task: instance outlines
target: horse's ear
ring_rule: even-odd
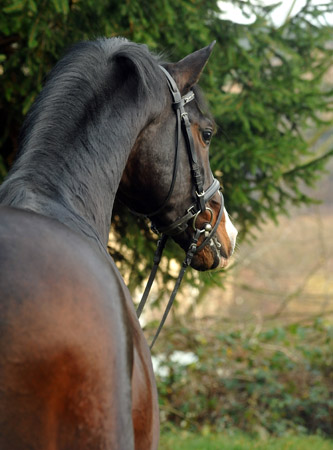
[[[189,91],[193,85],[195,85],[199,80],[201,74],[208,60],[216,41],[213,41],[210,45],[199,50],[187,56],[178,62],[177,63],[169,64],[166,67],[176,82],[180,92],[183,95]]]

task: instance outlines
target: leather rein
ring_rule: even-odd
[[[184,106],[195,98],[194,92],[190,91],[182,97],[176,83],[167,70],[163,67],[159,66],[164,73],[167,79],[168,85],[173,101],[173,107],[175,111],[177,120],[176,129],[176,145],[172,181],[167,195],[163,203],[157,210],[140,215],[150,218],[150,219],[158,214],[163,210],[170,198],[173,192],[179,164],[179,150],[182,133],[184,136],[190,164],[192,180],[195,188],[196,196],[195,202],[189,207],[184,215],[168,226],[157,228],[153,223],[151,226],[152,230],[160,235],[154,257],[154,264],[137,310],[137,317],[139,318],[145,305],[155,277],[168,237],[182,233],[191,223],[194,233],[173,290],[160,323],[150,346],[152,348],[163,326],[174,301],[175,297],[187,268],[190,264],[194,254],[202,250],[209,243],[214,246],[213,238],[223,215],[224,207],[224,201],[223,196],[220,190],[220,184],[218,180],[213,177],[213,182],[205,191],[203,187],[204,183],[200,170],[194,144],[190,121]],[[213,215],[213,211],[205,205],[214,195],[217,191],[221,197],[221,204],[218,216],[214,225],[212,225]],[[205,211],[209,211],[210,215],[210,222],[205,222],[201,228],[197,228],[196,223],[197,217]],[[202,243],[198,246],[198,240],[203,233],[204,238]],[[216,240],[215,244],[220,245]]]

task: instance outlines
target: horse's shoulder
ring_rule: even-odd
[[[0,333],[1,337],[0,356],[0,385],[7,387],[0,390],[0,420],[2,427],[0,434],[0,448],[45,448],[51,445],[69,448],[115,448],[112,434],[104,431],[110,429],[115,432],[119,412],[110,406],[115,402],[114,385],[120,398],[129,397],[130,369],[127,351],[128,331],[123,312],[122,299],[119,295],[118,278],[107,258],[96,245],[55,220],[21,210],[0,206]],[[131,437],[124,436],[125,444],[120,448],[130,448]],[[125,417],[131,417],[128,405]],[[60,425],[71,423],[69,428]]]
[[[16,323],[15,328],[26,329],[28,335],[35,327],[50,342],[60,340],[68,342],[77,335],[86,346],[90,346],[88,337],[93,334],[95,339],[105,342],[114,333],[125,334],[123,305],[126,293],[120,283],[121,278],[113,264],[101,250],[87,239],[57,221],[26,211],[0,207],[0,311],[6,323]]]
[[[96,289],[100,292],[116,289],[121,278],[113,262],[94,240],[75,231],[57,220],[24,210],[0,206],[0,265],[4,271],[7,266],[7,277],[24,277],[27,273],[27,278],[47,282],[50,287],[59,282],[64,286],[75,286],[75,290],[86,289]]]

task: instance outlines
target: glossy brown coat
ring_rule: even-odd
[[[55,220],[13,208],[0,207],[0,291],[2,300],[0,304],[0,446],[1,450],[112,449],[133,449],[133,426],[135,437],[135,449],[157,448],[158,432],[157,396],[148,348],[137,320],[131,298],[111,258],[97,249],[81,236]],[[118,350],[128,348],[126,353]]]

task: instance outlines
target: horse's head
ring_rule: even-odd
[[[214,121],[208,112],[201,93],[196,84],[212,50],[213,44],[189,55],[177,63],[159,66],[160,76],[165,78],[164,89],[161,93],[161,111],[141,132],[129,157],[119,189],[120,196],[131,209],[149,217],[158,231],[170,235],[186,251],[195,237],[198,241],[196,253],[192,259],[191,266],[199,270],[207,270],[226,266],[235,246],[237,232],[230,220],[224,204],[218,181],[213,177],[209,162],[209,148],[214,129]]]

